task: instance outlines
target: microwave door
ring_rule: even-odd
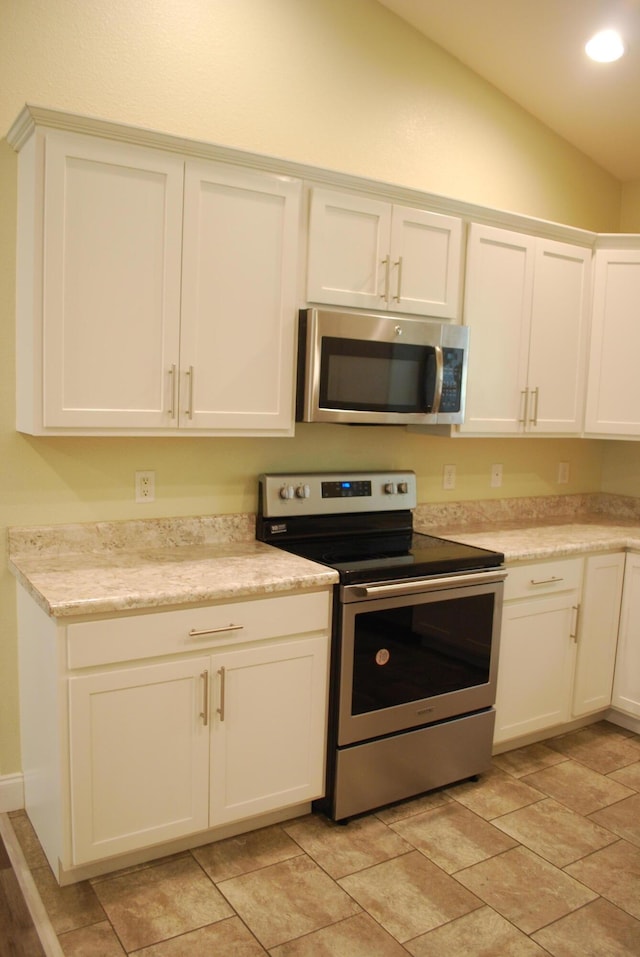
[[[423,393],[424,399],[424,407],[426,412],[435,415],[439,412],[442,398],[444,371],[443,354],[441,346],[434,346],[429,352],[425,365],[425,372]]]

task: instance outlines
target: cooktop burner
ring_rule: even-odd
[[[413,532],[411,510],[416,504],[415,474],[411,472],[366,473],[311,473],[295,475],[261,475],[256,537],[261,540],[337,570],[342,584],[401,580],[497,567],[503,564],[504,556],[500,553],[450,540]]]

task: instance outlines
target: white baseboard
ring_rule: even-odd
[[[18,810],[24,808],[24,782],[22,773],[0,776],[0,813]]]

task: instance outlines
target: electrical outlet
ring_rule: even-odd
[[[569,462],[560,462],[558,465],[557,484],[567,484],[569,481]]]
[[[442,485],[443,489],[448,490],[455,489],[456,483],[456,466],[452,464],[448,465],[445,465],[443,469],[443,481]]]
[[[490,487],[496,488],[501,487],[502,483],[502,478],[503,468],[502,464],[495,464],[491,466]]]
[[[155,471],[150,470],[146,471],[136,471],[135,476],[135,501],[138,503],[149,503],[155,501]]]

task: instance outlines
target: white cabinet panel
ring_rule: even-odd
[[[625,557],[623,553],[609,555],[591,556],[586,560],[583,596],[580,613],[576,669],[573,697],[573,715],[580,716],[606,708],[611,704],[617,640],[624,573]]]
[[[69,678],[70,763],[72,854],[75,865],[172,839],[208,827],[207,777],[208,761],[208,731],[202,716],[209,658],[200,658]]]
[[[596,250],[595,265],[592,326],[585,431],[592,434],[634,436],[640,435],[640,381],[637,358],[640,347],[640,326],[638,322],[638,303],[640,299],[640,248],[624,250]]]
[[[623,595],[612,702],[613,706],[631,715],[640,717],[640,555],[628,552],[626,560]]]
[[[459,301],[462,225],[460,219],[425,210],[393,205],[363,196],[314,188],[311,195],[307,287],[307,299],[313,302],[454,319],[459,318]]]

